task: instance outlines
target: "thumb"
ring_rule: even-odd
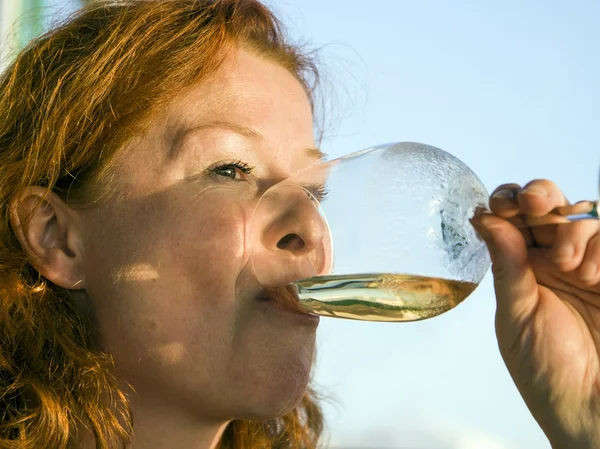
[[[475,229],[485,242],[488,248],[492,262],[492,270],[497,303],[497,324],[518,324],[523,324],[527,322],[536,309],[539,298],[537,281],[532,268],[528,260],[528,252],[526,242],[520,231],[508,221],[491,214],[485,214],[474,217],[471,221]]]

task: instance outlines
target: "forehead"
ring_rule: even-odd
[[[299,81],[283,67],[242,50],[225,61],[218,71],[208,78],[181,93],[156,114],[145,133],[134,140],[130,150],[121,154],[121,163],[116,164],[118,172],[128,172],[132,165],[149,172],[161,171],[165,164],[172,165],[174,157],[188,153],[187,149],[204,152],[209,144],[199,146],[192,142],[201,136],[193,131],[214,124],[226,125],[215,127],[219,130],[246,130],[262,137],[257,140],[248,139],[244,142],[260,142],[253,150],[275,162],[279,161],[283,165],[289,165],[301,155],[309,154],[304,149],[315,147],[311,109],[307,94]],[[217,149],[210,149],[206,156],[216,156]],[[310,156],[314,159],[322,155],[314,150]],[[162,150],[148,152],[148,148],[156,148],[159,144]],[[139,166],[140,158],[144,160],[143,168]]]
[[[312,130],[312,114],[307,94],[298,80],[282,66],[241,49],[225,61],[218,71],[201,83],[189,89],[172,104],[169,113],[169,124],[196,122],[209,119],[213,121],[226,120],[237,122],[246,126],[255,127],[259,130],[265,127],[278,127],[282,130],[295,122],[295,127],[305,132],[307,125]]]

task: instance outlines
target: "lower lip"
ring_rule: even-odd
[[[269,304],[278,310],[302,319],[307,322],[312,323],[319,323],[320,317],[316,315],[307,314],[284,306],[279,302],[272,299],[263,299],[263,301]]]

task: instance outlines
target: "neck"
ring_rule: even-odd
[[[134,424],[132,442],[126,449],[170,449],[175,447],[185,449],[216,449],[226,427],[230,421],[219,421],[203,420],[181,407],[155,396],[150,396],[130,392],[129,397]],[[75,449],[92,449],[96,447],[92,433],[87,429],[82,429],[79,433]]]

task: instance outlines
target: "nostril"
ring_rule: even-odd
[[[287,234],[279,240],[277,244],[277,248],[292,251],[297,251],[303,249],[305,246],[305,242],[296,234]]]

